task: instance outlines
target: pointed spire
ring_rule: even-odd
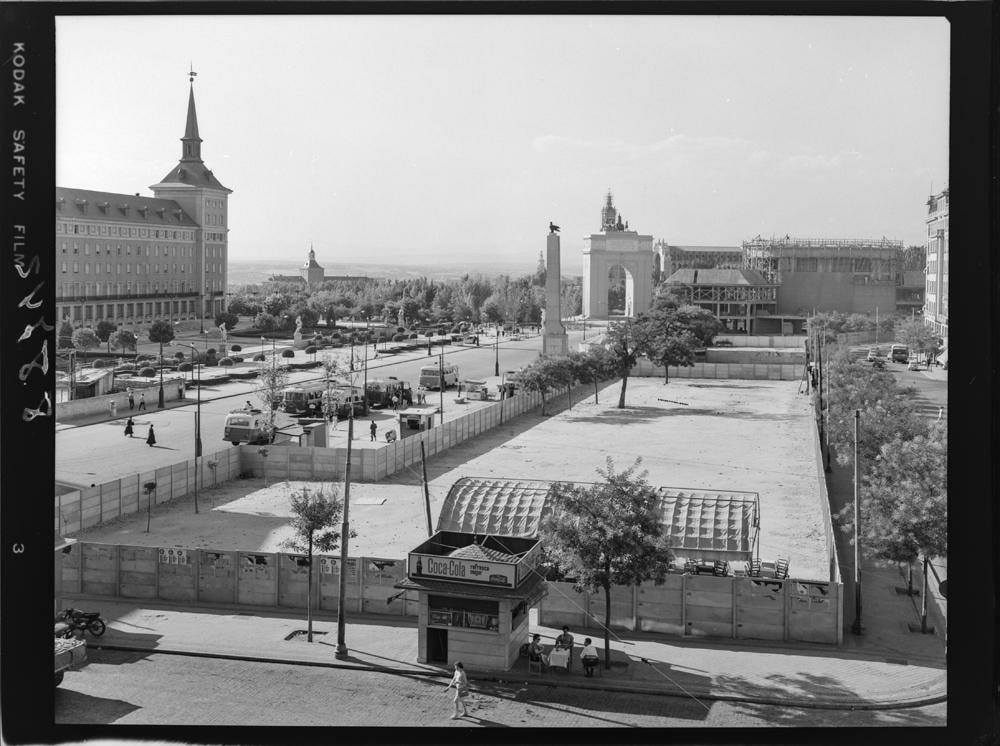
[[[196,110],[193,89],[193,79],[197,74],[192,68],[189,73],[190,90],[185,131],[182,141],[183,147],[181,161],[194,161],[201,162],[200,146],[202,141],[199,135]]]

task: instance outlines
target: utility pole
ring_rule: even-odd
[[[443,361],[444,351],[442,346],[439,358],[439,388],[440,414],[441,424],[443,424],[443,418],[444,412],[443,399],[445,384],[443,366]]]
[[[495,339],[495,371],[494,376],[500,376],[499,359],[499,333]]]
[[[425,445],[422,438],[420,444],[422,473],[422,485],[424,497],[428,538],[433,534],[431,509],[430,504],[428,484],[426,470]]]
[[[159,380],[158,406],[161,410],[165,406],[164,401],[163,378],[163,341],[160,342],[159,363],[159,367],[160,371]]]
[[[860,548],[859,530],[860,510],[859,506],[860,498],[859,437],[860,410],[856,409],[854,417],[855,421],[854,446],[854,569],[855,595],[855,617],[852,627],[852,633],[859,635],[864,633],[864,627],[862,623],[862,587],[860,561],[861,557]]]
[[[353,401],[351,405],[348,427],[347,461],[345,468],[345,484],[343,522],[341,532],[341,544],[339,586],[339,596],[337,622],[337,645],[334,656],[339,659],[347,659],[348,651],[345,640],[345,621],[346,576],[348,553],[349,529],[349,506],[351,459],[354,416]]]

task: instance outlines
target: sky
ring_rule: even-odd
[[[926,198],[948,182],[949,25],[941,18],[686,16],[70,16],[57,19],[57,185],[146,196],[180,158],[192,64],[203,160],[231,193],[229,200],[229,260],[301,260],[312,243],[320,263],[523,262],[531,269],[544,247],[550,220],[561,226],[562,274],[581,273],[584,237],[599,230],[601,209],[608,190],[630,228],[672,244],[735,246],[757,235],[898,239],[908,245],[925,243]]]

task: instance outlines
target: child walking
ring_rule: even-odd
[[[453,678],[446,689],[450,689],[454,685],[456,689],[454,699],[455,712],[450,719],[458,719],[459,717],[469,715],[466,708],[465,701],[469,694],[469,682],[462,663],[456,662]]]

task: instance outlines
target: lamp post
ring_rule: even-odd
[[[494,376],[500,376],[499,359],[499,336],[497,336],[495,340],[495,371]]]
[[[346,565],[348,556],[349,526],[349,511],[351,456],[353,436],[354,414],[353,400],[351,402],[348,427],[347,456],[345,470],[345,481],[343,519],[341,534],[340,571],[339,582],[339,599],[337,617],[337,645],[334,656],[339,659],[347,659],[348,653],[345,637],[346,629],[345,608],[346,586]]]
[[[859,499],[860,495],[859,462],[859,432],[860,410],[856,409],[854,415],[854,523],[853,527],[854,549],[855,614],[852,631],[856,635],[864,634],[864,627],[862,623],[862,586],[860,564],[859,519],[860,514]]]
[[[200,407],[200,362],[196,362],[197,372],[197,400],[195,426],[195,470],[194,493],[195,509],[196,515],[199,511],[198,502],[198,461],[202,454],[202,444],[200,430],[200,420],[201,416]],[[192,357],[196,359],[197,350],[193,344],[179,343],[183,346],[189,346],[192,350]]]
[[[159,381],[158,406],[161,410],[165,405],[164,401],[163,378],[163,341],[160,342],[159,363],[159,372],[160,370]]]

